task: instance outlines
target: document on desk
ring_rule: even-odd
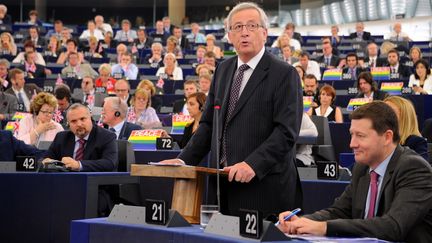
[[[353,238],[345,237],[347,238],[337,237],[328,237],[322,236],[306,235],[308,234],[302,235],[295,235],[285,234],[288,236],[294,239],[299,239],[311,242],[330,243],[338,243],[342,242],[346,243],[347,242],[351,243],[364,242],[374,242],[381,243],[390,242],[388,241],[382,240],[375,238]]]
[[[147,164],[151,165],[160,166],[172,166],[177,167],[179,166],[190,167],[192,166],[180,164],[165,164],[157,162],[150,162]]]

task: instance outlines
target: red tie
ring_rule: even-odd
[[[87,140],[81,139],[78,140],[79,146],[77,152],[76,150],[75,159],[77,161],[81,161],[83,158],[84,152],[84,148],[86,141]]]
[[[371,171],[370,174],[370,195],[369,208],[367,216],[368,219],[373,218],[375,214],[375,209],[377,196],[378,190],[378,179],[379,175],[374,171]]]

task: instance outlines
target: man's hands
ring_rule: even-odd
[[[158,162],[161,164],[179,165],[186,165],[179,159],[167,159],[169,160],[165,160]]]
[[[66,168],[68,168],[72,170],[79,171],[80,169],[80,163],[72,158],[70,157],[63,157],[61,161],[61,162],[65,164]],[[56,161],[50,158],[46,158],[41,162],[44,164],[54,161]]]
[[[316,221],[301,217],[294,216],[287,221],[284,220],[284,217],[290,214],[290,210],[279,214],[279,223],[278,227],[282,232],[290,234],[310,234],[320,236],[326,235],[327,229],[327,223],[325,222]]]
[[[253,169],[244,161],[234,165],[223,168],[223,170],[229,173],[228,178],[229,182],[233,181],[233,179],[237,182],[246,183],[250,182],[254,177],[256,175]]]

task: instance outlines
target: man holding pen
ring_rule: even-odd
[[[432,170],[430,165],[413,151],[398,144],[399,140],[398,124],[396,115],[388,105],[380,101],[376,101],[365,105],[355,110],[351,115],[352,121],[350,131],[352,137],[350,145],[353,150],[357,163],[354,168],[351,182],[346,188],[343,194],[336,200],[332,206],[303,217],[293,216],[285,222],[284,218],[292,212],[284,212],[279,215],[279,228],[284,232],[292,234],[306,234],[336,236],[350,236],[373,237],[390,241],[421,242],[432,242]]]

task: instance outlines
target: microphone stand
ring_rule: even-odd
[[[217,178],[217,201],[218,209],[219,213],[221,211],[220,196],[220,147],[219,128],[219,112],[221,107],[220,104],[220,100],[216,98],[214,105],[214,113],[215,125],[216,141],[216,158]]]

